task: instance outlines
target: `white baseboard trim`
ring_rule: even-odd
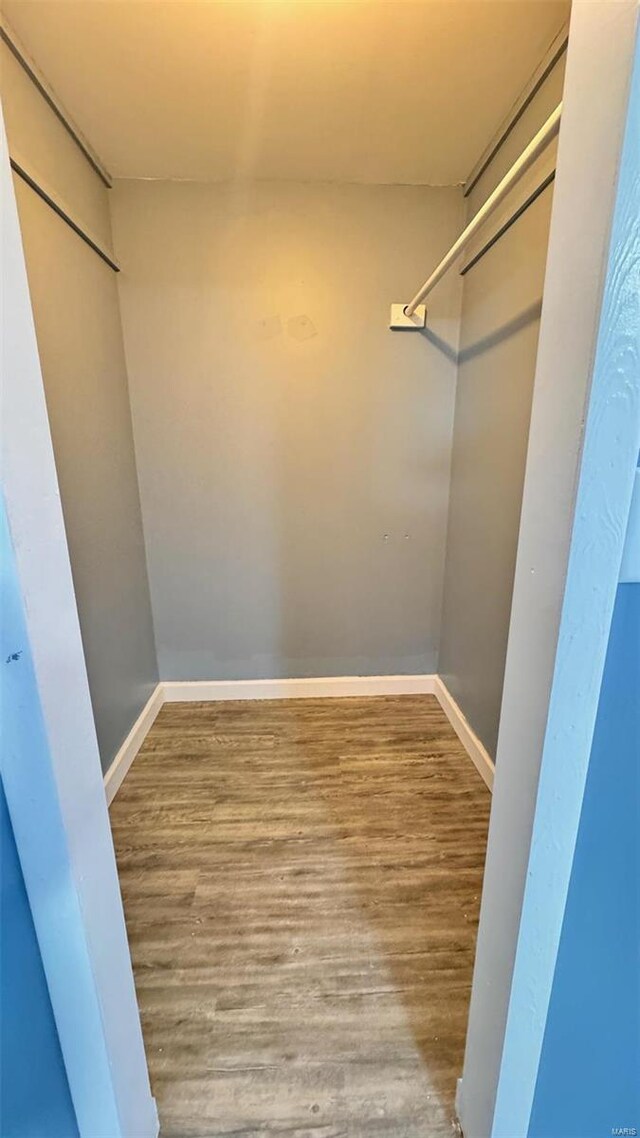
[[[459,706],[440,677],[435,676],[434,694],[464,748],[473,762],[488,788],[492,791],[494,778],[495,767],[494,763],[486,749],[468,722]]]
[[[269,700],[293,698],[367,697],[379,695],[429,694],[435,696],[459,739],[489,789],[493,787],[494,765],[488,753],[471,727],[440,677],[435,674],[414,675],[325,677],[231,681],[165,681],[158,684],[119,750],[104,778],[107,803],[111,804],[157,715],[165,702],[203,702],[229,700]]]
[[[165,702],[234,700],[268,700],[292,698],[321,698],[334,697],[417,694],[434,694],[436,675],[418,675],[366,676],[293,678],[232,681],[195,681],[181,682],[165,681],[163,685]]]
[[[156,717],[165,701],[163,684],[159,682],[136,720],[104,776],[105,791],[108,805],[112,802]]]

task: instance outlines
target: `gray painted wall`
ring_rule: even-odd
[[[14,177],[29,284],[94,715],[103,769],[107,768],[158,680],[122,335],[115,274],[18,176]],[[108,192],[18,65],[2,47],[2,89],[10,149],[20,154],[68,203],[80,220],[110,244]]]
[[[462,218],[462,198],[458,189],[278,183],[245,186],[118,182],[113,191],[114,242],[124,269],[119,280],[160,677],[175,680],[435,671],[439,637],[454,398],[460,281],[452,274],[432,302],[429,336],[388,332],[389,303],[407,298],[456,237]]]
[[[464,278],[442,628],[439,672],[492,757],[496,751],[528,437],[552,197],[551,186]],[[562,97],[564,59],[554,70],[469,198],[469,217],[473,214]],[[552,164],[555,154],[546,154],[492,222],[493,231],[542,178]],[[492,230],[487,227],[476,244],[484,243]]]

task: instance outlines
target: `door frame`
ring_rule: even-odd
[[[638,244],[637,102],[637,72],[630,97],[638,21],[637,0],[573,0],[551,223],[488,845],[463,1076],[458,1089],[458,1111],[466,1138],[524,1138],[528,1129],[587,773],[601,683],[640,446],[640,375],[637,325],[629,324],[635,280],[633,258],[622,254]]]
[[[0,153],[2,250],[1,282],[3,299],[1,319],[2,409],[1,453],[3,497],[7,523],[3,583],[7,635],[16,639],[2,662],[2,696],[7,710],[1,760],[2,778],[81,1138],[157,1138],[159,1121],[150,1088],[80,632],[6,138],[0,114]]]

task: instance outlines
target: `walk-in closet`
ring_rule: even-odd
[[[37,530],[59,535],[58,554],[39,555],[25,609],[37,683],[54,685],[43,711],[59,810],[86,934],[76,955],[78,994],[96,985],[96,1033],[72,1048],[52,946],[41,922],[26,930],[46,975],[61,1089],[45,1138],[154,1138],[158,1114],[161,1138],[452,1138],[485,1138],[496,1100],[539,767],[552,673],[589,379],[550,347],[570,268],[597,323],[632,69],[631,4],[558,0],[4,0],[0,61],[12,333],[25,362],[7,407],[42,456],[25,482],[54,518]],[[33,515],[9,488],[7,506],[19,574],[31,542],[18,531]],[[33,626],[50,584],[56,591],[43,641],[44,668]],[[88,1085],[103,1088],[115,1121],[96,1124]],[[501,763],[480,930],[478,935],[492,793]],[[9,442],[8,481],[12,487],[22,460]],[[583,183],[587,128],[594,186]],[[26,1050],[39,1055],[36,1019]]]

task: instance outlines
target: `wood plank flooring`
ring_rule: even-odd
[[[453,1138],[455,1082],[461,1071],[490,802],[489,794],[432,696],[180,704],[165,704],[112,807],[111,818],[153,1089],[158,1102],[162,1138],[268,1138]]]

